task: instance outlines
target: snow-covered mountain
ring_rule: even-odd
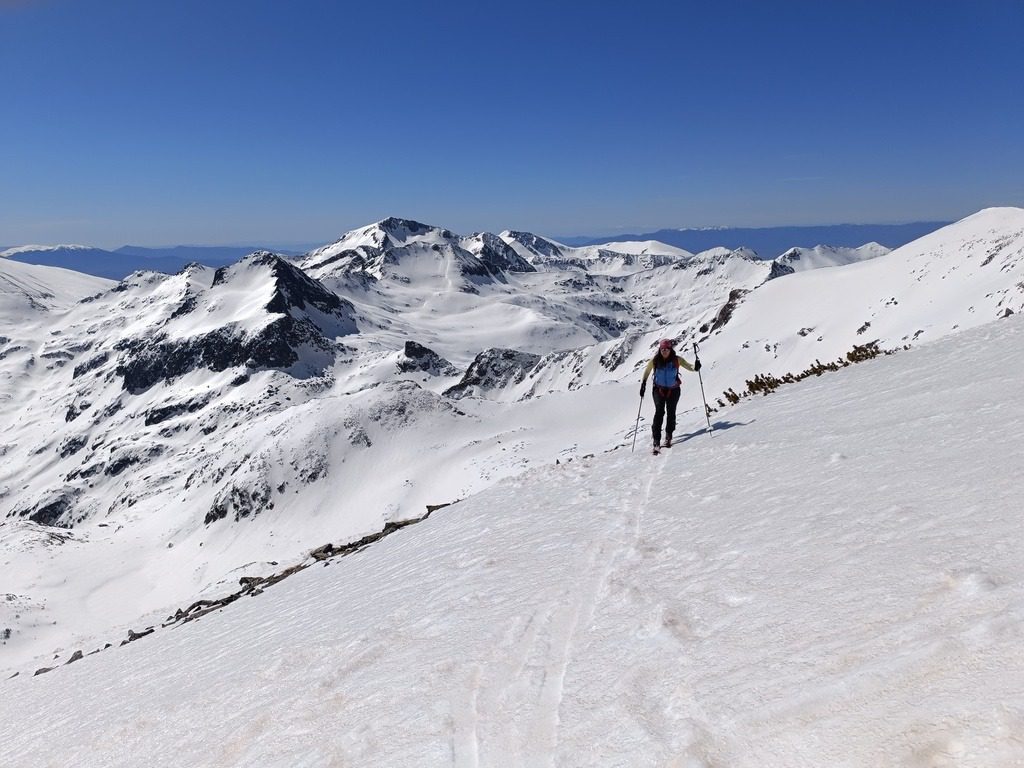
[[[14,768],[48,765],[363,766],[664,765],[745,768],[816,766],[969,766],[1003,768],[1024,764],[1024,578],[1017,473],[1024,460],[1024,401],[1018,379],[1024,364],[1024,321],[1018,316],[747,402],[716,418],[716,434],[708,438],[699,412],[683,415],[683,440],[660,458],[621,451],[535,468],[354,551],[322,549],[301,562],[270,564],[230,602],[196,620],[109,639],[136,639],[89,656],[95,646],[65,644],[42,665],[53,671],[6,681],[0,691],[0,764]],[[49,576],[89,604],[110,599],[97,584],[82,589],[88,547],[121,559],[123,530],[35,531],[34,555],[48,559],[59,550],[79,561]],[[186,558],[162,580],[191,577]],[[212,607],[199,602],[178,612],[193,617]],[[404,469],[388,463],[373,478]]]
[[[502,271],[531,271],[532,267],[520,259],[497,238],[482,235],[464,238],[447,230],[402,219],[390,218],[373,225],[348,233],[334,243],[314,251],[299,262],[302,267],[319,278],[387,280],[417,285],[421,289],[470,292],[476,292],[479,284],[499,279]]]
[[[655,241],[615,242],[597,246],[573,247],[529,233],[513,231],[503,231],[500,236],[520,257],[537,268],[547,270],[581,270],[591,274],[622,275],[675,263],[694,256],[687,251]]]
[[[773,271],[776,276],[794,272],[833,266],[840,266],[870,259],[886,254],[891,250],[877,243],[869,243],[857,248],[844,248],[818,245],[813,248],[793,248],[773,260]]]
[[[1,261],[0,301],[12,330],[0,333],[0,457],[0,550],[4,558],[6,603],[0,602],[0,631],[7,629],[0,670],[23,671],[56,649],[78,648],[164,619],[172,609],[233,590],[238,581],[299,560],[314,546],[359,541],[532,468],[608,451],[632,443],[640,371],[661,336],[677,338],[689,358],[693,341],[703,345],[703,385],[713,406],[763,372],[781,376],[845,357],[854,347],[898,348],[990,322],[1024,307],[1024,210],[992,208],[887,254],[854,263],[772,276],[774,265],[746,252],[715,249],[694,255],[649,243],[579,250],[523,233],[461,235],[416,222],[393,218],[353,231],[297,260],[261,251],[218,271],[194,265],[175,275],[139,272],[118,284]],[[687,380],[681,409],[704,420],[699,388]]]

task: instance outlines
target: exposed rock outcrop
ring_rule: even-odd
[[[415,372],[423,372],[437,376],[453,376],[458,374],[458,369],[447,360],[441,357],[428,348],[413,341],[406,341],[402,356],[397,364],[399,370],[406,373]]]
[[[460,382],[444,392],[445,396],[456,399],[479,394],[481,390],[493,390],[523,382],[528,374],[540,360],[542,356],[510,349],[491,348],[477,355]]]

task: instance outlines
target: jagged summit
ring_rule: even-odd
[[[389,217],[374,225],[398,243],[402,243],[414,238],[428,236],[436,232],[442,239],[450,239],[454,236],[449,230],[408,219],[396,217]]]
[[[334,242],[307,254],[299,264],[317,277],[363,281],[400,280],[422,281],[429,269],[410,269],[399,266],[409,259],[451,262],[458,274],[471,281],[498,279],[502,273],[571,270],[613,275],[630,273],[672,264],[694,256],[688,252],[654,241],[573,248],[529,232],[505,230],[499,236],[485,231],[463,236],[442,228],[402,218],[391,217],[370,225],[350,231]],[[439,267],[433,272],[451,274],[451,266]]]
[[[460,243],[463,248],[477,256],[484,263],[493,269],[500,271],[517,272],[531,272],[536,271],[534,266],[499,236],[486,232],[482,232],[461,238]]]
[[[369,281],[388,281],[428,287],[436,283],[458,278],[460,290],[472,292],[476,283],[497,279],[503,272],[523,272],[534,271],[530,264],[498,238],[488,233],[480,233],[464,237],[445,229],[405,219],[392,217],[347,233],[336,242],[311,252],[299,264],[318,278]]]
[[[438,243],[452,240],[455,236],[448,230],[412,220],[395,217],[388,217],[378,222],[347,232],[332,244],[316,250],[311,254],[331,255],[345,251],[367,247],[380,250],[385,250],[404,246],[416,242]]]
[[[309,276],[285,257],[267,251],[259,251],[228,267],[222,267],[215,272],[211,288],[249,279],[245,272],[267,270],[273,289],[271,296],[264,309],[272,313],[287,313],[291,308],[306,309],[307,305],[325,313],[336,313],[342,309],[344,303],[337,295]],[[263,275],[259,274],[257,279],[262,279]]]
[[[507,230],[500,233],[501,238],[514,246],[518,244],[527,250],[531,255],[555,259],[565,256],[566,246],[549,239],[528,232]]]

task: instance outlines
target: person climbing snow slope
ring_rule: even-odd
[[[652,394],[655,406],[655,412],[652,424],[653,451],[656,455],[662,446],[661,440],[663,422],[667,416],[664,447],[671,447],[676,420],[676,409],[681,391],[680,366],[694,373],[700,369],[701,364],[698,358],[693,365],[676,354],[673,340],[664,339],[659,342],[658,351],[646,367],[643,375],[640,392],[641,398],[645,395],[647,381],[653,372]]]

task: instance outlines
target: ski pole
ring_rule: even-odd
[[[703,386],[702,377],[699,370],[697,370],[702,396],[702,400],[704,404],[709,433],[709,436],[712,436],[713,430],[710,420],[709,411],[707,404]],[[699,348],[697,343],[693,341],[693,345],[695,357],[695,368],[699,360]]]
[[[643,401],[643,395],[641,392],[640,399],[640,404],[638,408],[638,411],[636,423],[634,430],[633,444],[631,449],[631,453],[635,451],[635,446],[636,438],[638,430],[639,422]]]

